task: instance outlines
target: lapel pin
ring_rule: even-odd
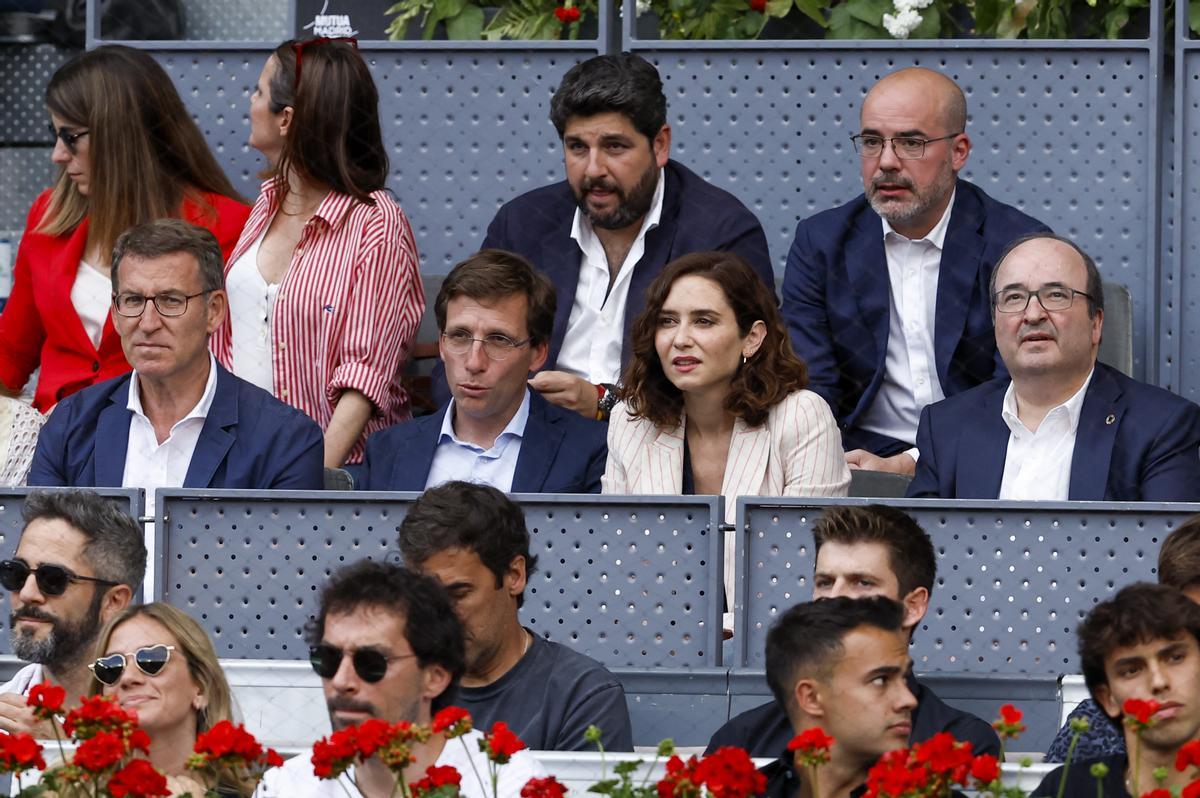
[[[1114,424],[1116,419],[1115,415],[1110,413],[1105,420],[1106,425],[1110,425]]]

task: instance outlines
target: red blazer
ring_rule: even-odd
[[[31,208],[16,258],[12,293],[0,318],[0,382],[12,390],[21,390],[35,369],[41,366],[33,405],[45,414],[61,399],[81,389],[130,371],[110,317],[106,322],[98,351],[93,345],[71,303],[70,295],[87,240],[88,222],[86,217],[74,231],[59,237],[36,231],[49,205],[50,189],[39,196]],[[217,194],[203,195],[216,211],[216,219],[209,218],[197,204],[185,201],[181,217],[209,229],[219,238],[224,258],[229,255],[249,214],[250,207]]]

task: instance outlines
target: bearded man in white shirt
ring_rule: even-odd
[[[1102,283],[1095,262],[1072,241],[1046,232],[1018,238],[1004,252],[990,279],[997,348],[1011,377],[995,380],[924,409],[916,441],[921,454],[908,496],[1032,500],[1193,501],[1200,485],[1200,406],[1164,390],[1129,378],[1096,360],[1104,321]]]

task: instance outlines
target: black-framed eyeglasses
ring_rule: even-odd
[[[384,677],[391,662],[417,656],[415,654],[399,655],[388,655],[377,649],[368,647],[353,650],[352,663],[355,671],[359,678],[368,683],[377,683]],[[324,679],[331,679],[336,675],[346,652],[342,649],[328,644],[321,644],[310,648],[310,664],[317,675]]]
[[[1045,285],[1033,292],[1023,288],[1007,288],[996,292],[993,296],[994,307],[999,313],[1024,313],[1031,299],[1036,296],[1043,309],[1047,311],[1062,311],[1070,308],[1076,295],[1083,296],[1090,301],[1092,297],[1085,292],[1059,285]]]
[[[532,337],[519,341],[515,341],[503,335],[493,334],[480,338],[475,338],[465,331],[460,330],[441,334],[441,338],[447,351],[455,355],[464,355],[470,352],[475,342],[481,343],[486,356],[493,361],[502,361],[508,359],[515,350],[531,343]]]
[[[962,135],[962,131],[942,137],[926,139],[917,137],[905,136],[892,137],[888,138],[869,134],[857,134],[850,137],[858,154],[865,158],[873,158],[881,156],[886,145],[890,142],[894,153],[898,159],[907,160],[915,160],[920,159],[924,156],[927,144],[952,139]]]
[[[350,37],[318,37],[292,44],[292,48],[295,54],[295,82],[292,90],[297,90],[300,84],[302,56],[305,49],[314,46],[326,43],[335,42],[341,42],[350,44],[356,51],[358,48],[358,43],[356,38]]]
[[[143,673],[152,677],[161,673],[170,660],[171,652],[175,650],[175,646],[160,644],[140,648],[132,652],[111,654],[98,658],[88,666],[98,681],[109,686],[115,685],[120,679],[127,664],[128,658],[132,658],[135,666]]]
[[[113,294],[113,304],[116,311],[119,315],[127,317],[140,317],[143,313],[148,302],[152,302],[160,315],[166,317],[177,317],[186,314],[189,300],[210,293],[218,289],[208,289],[197,293],[186,295],[175,292],[167,292],[150,296],[146,296],[134,293]]]
[[[72,132],[65,128],[56,128],[51,122],[48,127],[52,137],[62,141],[70,154],[77,155],[77,141],[90,133],[87,129]]]
[[[32,568],[21,559],[0,560],[0,584],[7,590],[13,592],[20,591],[25,585],[30,574],[34,575],[39,591],[46,596],[58,596],[65,593],[70,584],[76,582],[90,582],[107,586],[116,586],[118,582],[92,577],[78,575],[63,566],[48,564],[43,564],[36,568]]]

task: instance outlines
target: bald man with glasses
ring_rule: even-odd
[[[457,480],[487,484],[505,492],[598,493],[607,457],[606,425],[550,403],[528,385],[529,377],[545,365],[555,316],[556,300],[554,285],[521,255],[501,250],[482,250],[459,264],[446,277],[434,304],[440,336],[439,349],[452,399],[436,413],[380,431],[368,440],[360,489],[419,491]]]
[[[915,497],[970,498],[1021,500],[1193,501],[1200,489],[1200,406],[1160,388],[1138,382],[1096,361],[1104,318],[1104,299],[1100,275],[1094,260],[1068,239],[1046,233],[1023,237],[1010,244],[989,279],[995,319],[995,342],[1009,375],[927,407],[922,414],[916,442],[922,454],[908,495]]]

